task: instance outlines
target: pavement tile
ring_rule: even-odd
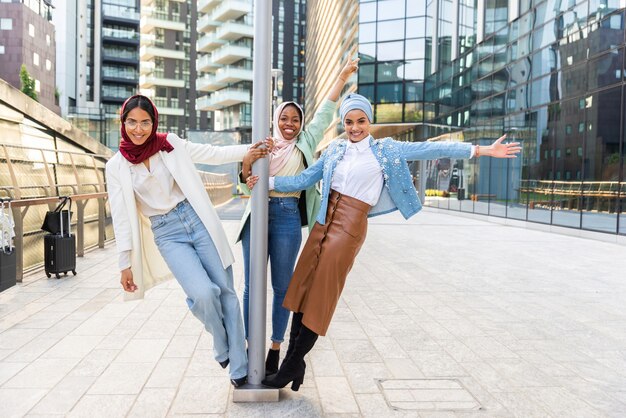
[[[347,380],[345,377],[316,377],[316,383],[322,407],[325,414],[343,414],[350,413],[359,414],[359,409]]]
[[[142,389],[154,367],[154,363],[116,363],[114,362],[103,372],[89,389],[88,394],[99,395],[109,395],[138,394]]]
[[[0,388],[0,397],[1,413],[3,418],[15,418],[24,416],[47,392],[45,389],[23,388]]]
[[[136,395],[93,395],[89,394],[82,397],[72,410],[66,416],[70,418],[121,418],[125,417],[132,406]]]
[[[140,418],[149,417],[151,418],[166,417],[177,390],[174,388],[146,388],[139,394],[127,416],[129,418]]]

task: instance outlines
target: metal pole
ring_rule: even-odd
[[[252,167],[253,174],[259,176],[259,180],[251,195],[251,209],[250,270],[250,296],[248,342],[248,384],[241,389],[234,390],[233,401],[240,402],[278,401],[278,390],[263,387],[261,383],[265,376],[266,311],[267,273],[268,188],[269,165],[268,158],[256,160]],[[252,138],[253,142],[263,139],[269,135],[269,117],[271,74],[271,2],[264,0],[254,0],[254,42],[253,65]]]

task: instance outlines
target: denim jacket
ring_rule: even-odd
[[[418,160],[429,160],[447,157],[461,159],[469,158],[471,154],[471,144],[455,142],[410,142],[396,141],[391,138],[375,139],[369,135],[370,147],[382,169],[384,185],[377,203],[372,207],[368,216],[371,217],[399,210],[406,220],[422,209],[422,205],[413,184],[412,178],[407,161]],[[321,206],[316,221],[324,225],[328,201],[333,174],[338,162],[343,159],[346,149],[346,139],[337,139],[331,143],[316,163],[296,176],[274,177],[274,189],[280,192],[287,192],[306,189],[322,179],[322,197]]]

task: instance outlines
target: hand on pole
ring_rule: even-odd
[[[258,182],[259,176],[255,175],[249,175],[246,179],[246,184],[249,189],[252,190],[257,182]]]

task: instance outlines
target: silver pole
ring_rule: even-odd
[[[265,376],[265,366],[267,267],[268,192],[268,158],[256,160],[252,167],[253,174],[259,176],[259,180],[251,195],[251,207],[250,270],[250,292],[248,344],[248,383],[243,389],[234,391],[233,400],[239,402],[278,401],[278,389],[263,388],[261,382]],[[254,0],[254,42],[253,67],[252,138],[253,142],[263,139],[269,135],[269,117],[271,74],[271,2],[264,0]]]

